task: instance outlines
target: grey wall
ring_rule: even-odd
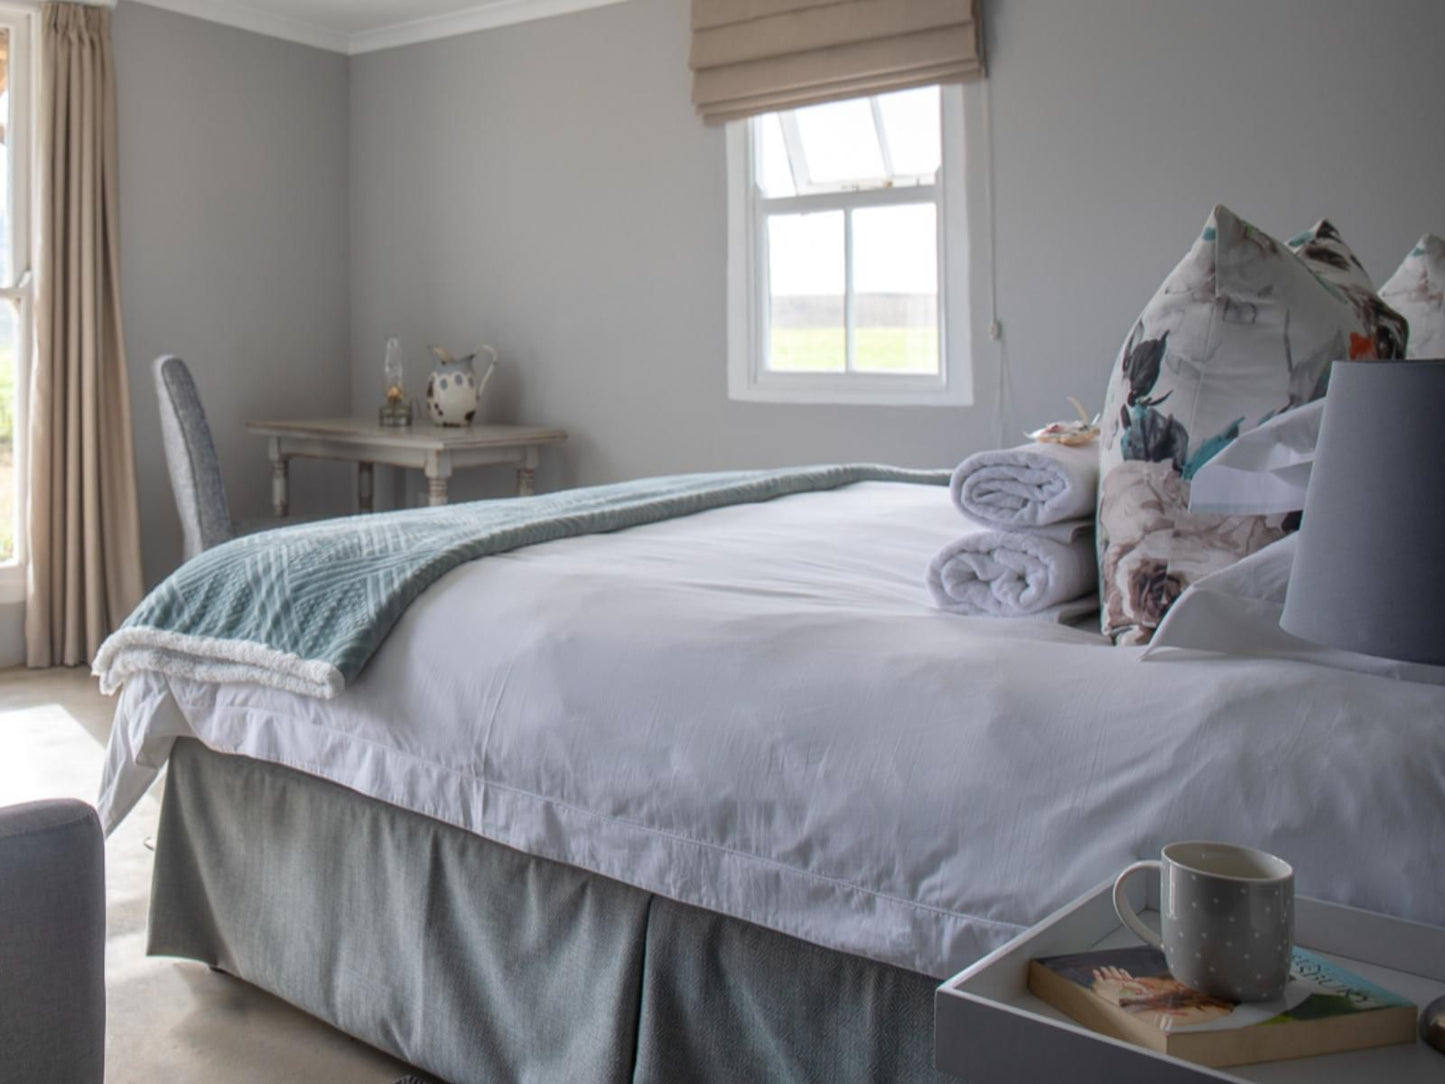
[[[114,12],[114,33],[121,139],[121,286],[134,418],[146,579],[152,584],[179,563],[182,541],[161,450],[150,362],[161,353],[178,353],[190,363],[213,429],[233,511],[240,518],[258,517],[269,511],[269,469],[263,442],[243,431],[246,418],[344,414],[350,403],[347,311],[348,79],[347,58],[128,2]],[[310,462],[294,466],[296,508],[348,508],[351,478],[343,466]]]
[[[148,582],[154,582],[178,560],[181,540],[161,457],[149,364],[162,351],[191,361],[212,421],[235,512],[263,516],[270,500],[264,447],[243,430],[246,418],[372,410],[385,335],[402,335],[418,391],[428,341],[459,349],[490,341],[505,359],[483,416],[566,426],[574,439],[544,462],[543,485],[579,484],[667,471],[856,458],[939,465],[1062,412],[1067,393],[1097,404],[1118,340],[1218,201],[1280,235],[1330,214],[1378,279],[1386,275],[1421,232],[1445,230],[1445,150],[1435,135],[1445,79],[1432,44],[1445,39],[1445,7],[1434,0],[1212,0],[986,0],[996,180],[998,287],[1012,391],[1000,410],[998,352],[978,352],[974,408],[807,407],[729,402],[724,371],[724,153],[721,132],[697,123],[688,101],[688,6],[671,0],[633,0],[623,5],[348,59],[128,2],[114,16],[121,121],[122,275]],[[296,462],[295,506],[331,512],[350,507],[351,472],[341,465]],[[507,478],[458,483],[459,496],[504,489]]]
[[[430,340],[461,349],[486,340],[501,350],[507,369],[486,416],[566,426],[574,440],[544,467],[543,484],[578,484],[660,472],[809,461],[872,459],[934,466],[1063,413],[1067,394],[1098,404],[1116,348],[1138,311],[1220,201],[1279,235],[1331,215],[1375,276],[1383,279],[1424,230],[1445,230],[1445,147],[1436,136],[1445,75],[1434,54],[1445,35],[1445,7],[1436,0],[1211,0],[986,0],[997,183],[997,284],[1013,393],[1000,413],[998,352],[976,358],[976,406],[962,409],[786,406],[732,403],[726,398],[724,300],[724,149],[721,131],[702,127],[689,107],[688,5],[672,0],[637,0],[588,12],[351,59],[351,311],[355,407],[373,408],[385,335],[400,334],[416,374]]]
[[[352,59],[352,342],[355,359],[354,403],[367,409],[378,394],[382,344],[388,333],[401,336],[412,372],[425,372],[426,344],[436,342],[457,351],[488,341],[505,361],[482,408],[485,419],[562,425],[573,437],[564,453],[545,455],[540,480],[547,487],[710,465],[732,457],[719,443],[725,430],[750,429],[744,460],[759,462],[784,454],[775,425],[785,419],[727,407],[722,356],[724,267],[722,262],[724,179],[721,139],[694,120],[688,100],[686,4],[637,0],[626,4]]]
[[[996,0],[987,3],[993,56],[998,224],[998,286],[1017,392],[1012,429],[1049,413],[1066,389],[1099,404],[1108,367],[1137,313],[1194,239],[1215,202],[1224,204],[1282,240],[1328,215],[1378,283],[1388,277],[1422,233],[1445,231],[1445,143],[1434,136],[1445,80],[1437,49],[1445,37],[1445,5],[1433,0],[1209,0]]]

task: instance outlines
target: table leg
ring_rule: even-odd
[[[282,454],[277,440],[273,438],[270,443],[270,457],[272,461],[272,487],[273,509],[276,518],[286,518],[289,513],[289,458]]]
[[[357,473],[357,491],[359,511],[364,514],[373,512],[373,495],[374,465],[369,462],[359,462]]]
[[[424,468],[424,472],[428,482],[428,507],[442,506],[448,503],[448,480],[452,470],[450,455],[445,452],[429,453]]]
[[[535,476],[538,459],[538,450],[534,447],[528,447],[525,451],[524,459],[517,469],[517,492],[519,496],[530,496],[535,494]]]

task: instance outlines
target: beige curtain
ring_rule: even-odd
[[[692,0],[693,29],[691,64],[694,73],[693,102],[707,123],[719,123],[759,113],[917,86],[981,78],[984,74],[976,0]]]
[[[34,667],[83,664],[93,657],[101,641],[139,601],[142,593],[136,487],[128,387],[119,301],[116,105],[109,8],[47,2],[42,9],[40,112],[38,121],[39,211],[36,268],[36,344],[29,409],[29,569],[26,620],[28,663]]]

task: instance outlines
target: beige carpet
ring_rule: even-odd
[[[304,1081],[308,1084],[392,1082],[408,1067],[330,1028],[250,986],[191,962],[148,958],[143,954],[152,860],[144,841],[154,834],[160,803],[148,796],[107,842],[107,1084],[152,1084],[157,1081],[257,1084],[270,1081]],[[11,671],[0,672],[0,805],[51,797],[71,796],[94,802],[113,708],[84,671]]]

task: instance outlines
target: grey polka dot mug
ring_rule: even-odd
[[[1292,948],[1294,888],[1292,866],[1279,858],[1262,851],[1226,843],[1191,841],[1171,843],[1162,849],[1161,860],[1135,862],[1117,877],[1112,894],[1120,921],[1144,941],[1163,951],[1170,973],[1180,982],[1206,994],[1235,1002],[1272,1000],[1282,997],[1288,979]],[[1126,897],[1125,884],[1133,874],[1156,869],[1160,877],[1160,933],[1141,921]]]

